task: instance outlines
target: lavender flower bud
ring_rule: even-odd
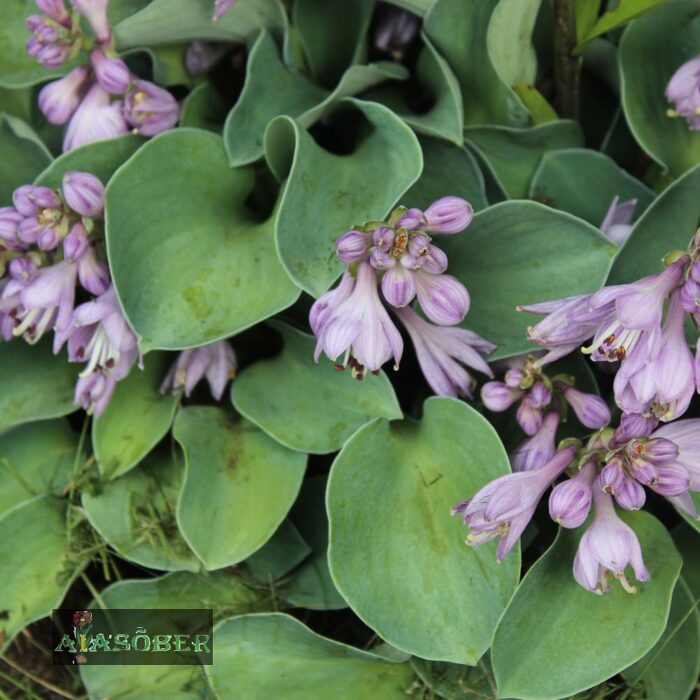
[[[63,0],[34,0],[39,9],[58,23],[68,28],[71,26],[71,16],[64,4]]]
[[[19,237],[19,225],[25,217],[13,207],[0,207],[0,239],[7,245],[11,247],[17,246],[20,242]]]
[[[395,234],[394,230],[388,227],[379,227],[372,232],[372,237],[375,247],[386,253],[388,253],[392,246],[394,241]]]
[[[679,449],[676,443],[666,438],[654,438],[650,439],[635,440],[628,445],[626,449],[629,456],[634,459],[639,458],[652,462],[657,465],[664,465],[673,463],[678,459],[679,453]]]
[[[86,18],[92,29],[95,36],[99,42],[105,44],[109,42],[111,38],[111,31],[107,14],[109,0],[71,0],[74,7]]]
[[[132,125],[137,132],[145,136],[154,136],[175,126],[179,118],[179,105],[168,91],[148,81],[137,79],[133,81],[133,86],[126,95],[124,103],[124,116],[128,123]]]
[[[618,456],[613,456],[607,463],[601,471],[597,479],[597,485],[605,492],[611,494],[615,494],[625,480],[625,474],[622,462]]]
[[[426,222],[422,210],[415,208],[411,208],[406,213],[399,221],[399,226],[405,228],[408,232],[423,229]]]
[[[548,405],[551,401],[552,396],[550,391],[543,382],[537,381],[532,387],[529,392],[528,399],[532,404],[534,406],[538,408],[542,408]]]
[[[692,265],[690,270],[690,274],[691,278],[697,282],[700,282],[700,260],[696,260]]]
[[[352,230],[345,233],[335,240],[335,245],[336,253],[339,259],[344,263],[349,264],[366,258],[369,247],[369,234],[360,232],[355,230]]]
[[[390,6],[383,2],[381,15],[374,37],[374,44],[377,49],[400,56],[417,34],[421,22],[415,15],[397,7]]]
[[[646,493],[644,488],[635,479],[625,476],[617,487],[614,496],[616,501],[621,508],[630,511],[640,510],[644,505],[646,498]]]
[[[650,486],[655,485],[658,481],[658,474],[654,464],[643,459],[636,459],[632,461],[632,471],[636,480],[645,485]]]
[[[649,485],[653,490],[661,495],[668,497],[678,496],[687,492],[690,486],[690,476],[687,470],[681,464],[669,464],[657,468],[657,483]]]
[[[505,373],[504,380],[507,387],[514,388],[520,388],[520,385],[523,380],[525,375],[521,369],[511,368]]]
[[[415,274],[401,265],[396,265],[395,267],[386,271],[382,277],[381,282],[381,287],[383,295],[388,302],[393,306],[399,308],[406,306],[411,303],[416,294]]]
[[[483,403],[490,411],[497,412],[502,412],[508,409],[509,407],[523,396],[523,392],[509,387],[501,381],[492,381],[484,384],[481,390],[481,398]]]
[[[696,56],[680,66],[674,74],[669,82],[665,92],[667,99],[675,104],[675,112],[672,116],[683,116],[688,122],[692,130],[700,128],[697,111],[697,95],[700,88],[700,56]]]
[[[537,433],[520,444],[510,456],[511,465],[514,471],[526,471],[537,470],[549,461],[556,452],[555,437],[559,422],[559,412],[555,410],[550,412],[545,416],[541,427]]]
[[[89,246],[88,234],[82,223],[78,222],[71,229],[64,239],[63,244],[64,258],[69,262],[76,262],[82,258],[88,250]]]
[[[377,247],[372,250],[369,261],[373,268],[379,270],[389,270],[396,266],[396,259],[386,252]]]
[[[623,413],[621,418],[619,427],[615,430],[615,439],[618,444],[623,444],[633,438],[641,438],[650,435],[659,423],[658,419],[652,416],[647,417],[641,414],[627,413]]]
[[[428,246],[428,253],[422,259],[422,269],[431,274],[442,274],[447,269],[448,263],[447,255],[440,249],[436,246],[432,244]]]
[[[450,275],[431,275],[420,270],[416,272],[415,276],[417,287],[417,295],[421,308],[429,319],[439,325],[455,325],[461,322],[469,309],[470,303],[469,294],[463,284]]]
[[[218,21],[221,17],[233,7],[238,0],[215,0],[215,5],[213,19],[214,21]]]
[[[592,502],[592,489],[596,471],[595,462],[589,460],[576,475],[555,486],[550,495],[549,504],[549,513],[551,518],[563,527],[572,529],[580,526],[587,518]]]
[[[541,426],[543,419],[541,410],[533,404],[529,396],[526,396],[519,405],[516,415],[517,422],[525,433],[527,435],[531,436],[537,433]]]
[[[37,270],[37,264],[28,258],[16,258],[10,262],[9,267],[10,276],[17,281],[28,281],[33,277]]]
[[[51,227],[45,227],[37,240],[37,244],[40,249],[44,251],[52,251],[57,247],[60,241],[60,238],[55,228]]]
[[[434,233],[451,234],[463,231],[471,222],[473,215],[472,206],[464,199],[452,196],[446,196],[435,201],[424,211],[425,229]]]
[[[104,187],[98,178],[87,172],[70,171],[64,174],[62,185],[62,191],[67,204],[73,210],[82,216],[89,217],[98,217],[102,215],[104,204]]]
[[[683,310],[689,313],[697,313],[700,309],[700,283],[691,277],[684,283],[681,289],[680,296],[681,303]]]
[[[599,429],[606,426],[610,422],[611,418],[610,410],[604,400],[598,396],[593,394],[588,394],[568,386],[563,389],[564,396],[574,411],[580,422],[586,427],[592,429]]]
[[[58,125],[65,124],[76,110],[80,102],[80,91],[88,77],[89,73],[87,66],[81,65],[72,70],[63,78],[52,82],[43,87],[38,96],[39,107],[50,123]]]
[[[131,80],[131,74],[127,66],[124,61],[118,58],[108,58],[102,49],[96,48],[91,52],[90,57],[91,63],[95,72],[95,76],[99,84],[109,93],[114,94],[123,95],[128,91]]]

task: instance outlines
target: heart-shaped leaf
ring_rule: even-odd
[[[344,446],[332,467],[326,498],[330,522],[330,570],[338,590],[358,616],[384,639],[402,651],[426,658],[474,665],[489,646],[495,625],[517,582],[519,559],[517,550],[501,564],[496,563],[494,545],[476,549],[464,547],[464,525],[449,514],[452,505],[472,495],[488,481],[509,471],[507,456],[492,426],[479,414],[461,401],[440,397],[427,400],[421,422],[377,420],[357,432]]]
[[[412,673],[408,663],[393,663],[382,657],[321,637],[294,618],[281,614],[240,615],[223,621],[215,627],[214,642],[216,649],[214,664],[206,667],[207,676],[217,697],[263,700],[278,697],[287,700],[307,700],[312,697],[339,700],[403,700],[412,682]]]
[[[406,124],[383,105],[346,98],[340,105],[360,110],[363,116],[363,135],[351,156],[333,154],[324,149],[293,120],[287,117],[279,117],[270,124],[265,136],[265,152],[269,165],[278,178],[287,180],[277,216],[276,235],[280,259],[294,281],[306,291],[315,296],[322,294],[340,274],[342,267],[335,254],[334,241],[344,231],[367,220],[382,218],[421,174],[422,158],[417,138]],[[310,212],[308,202],[312,199],[323,204]]]
[[[492,659],[500,696],[526,699],[551,700],[567,697],[606,680],[642,657],[657,641],[665,628],[674,587],[680,571],[681,559],[665,527],[648,513],[623,513],[622,518],[633,528],[640,540],[645,562],[652,580],[638,585],[637,595],[628,594],[616,583],[609,595],[598,596],[580,586],[573,577],[572,566],[583,527],[575,531],[562,530],[551,548],[527,573],[499,622],[493,642]]]
[[[677,177],[700,162],[700,133],[690,130],[684,118],[670,118],[667,114],[669,106],[664,94],[667,85],[676,70],[687,60],[694,57],[700,44],[700,24],[697,20],[700,4],[700,0],[679,0],[664,5],[631,23],[624,35],[620,47],[620,68],[622,88],[622,103],[628,124],[639,144],[651,157]]]
[[[463,324],[499,346],[489,359],[498,359],[523,354],[533,349],[526,336],[526,330],[536,317],[516,310],[518,305],[526,304],[596,291],[604,281],[617,248],[598,230],[582,220],[533,202],[512,201],[499,204],[478,213],[465,233],[441,239],[440,244],[449,256],[449,272],[461,279],[470,291],[473,304]]]
[[[230,169],[219,137],[209,132],[192,129],[177,129],[160,135],[141,148],[110,181],[106,197],[106,230],[110,268],[123,308],[144,349],[178,349],[206,344],[236,333],[292,304],[299,293],[278,261],[273,235],[274,217],[265,222],[258,222],[244,204],[254,182],[250,169]]]
[[[285,349],[278,357],[256,363],[243,370],[232,387],[232,399],[236,410],[260,427],[278,442],[292,449],[312,453],[326,453],[336,451],[360,427],[375,418],[382,417],[391,419],[400,418],[402,414],[391,384],[385,374],[359,382],[344,374],[334,371],[329,361],[313,362],[315,340],[310,336],[278,322],[274,327],[283,335]]]
[[[244,560],[269,540],[288,512],[298,493],[306,465],[306,455],[286,449],[247,421],[232,422],[222,410],[212,407],[187,407],[178,413],[172,433],[185,452],[186,473],[177,508],[177,520],[184,537],[208,570],[229,566]]]
[[[160,386],[174,357],[165,353],[152,353],[146,358],[144,371],[134,369],[127,378],[118,383],[113,396],[105,412],[93,422],[92,429],[93,448],[101,474],[111,479],[118,477],[137,465],[170,429],[178,403],[178,398],[170,394],[161,394]]]

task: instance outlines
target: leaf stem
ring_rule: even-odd
[[[555,30],[554,34],[555,54],[554,66],[555,70],[555,79],[558,101],[558,113],[565,118],[577,118],[579,106],[579,83],[581,63],[581,58],[574,54],[577,44],[574,0],[554,0]]]

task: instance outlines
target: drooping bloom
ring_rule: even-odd
[[[625,570],[628,565],[632,566],[636,579],[641,582],[648,581],[650,576],[643,562],[641,546],[635,533],[617,514],[610,495],[595,487],[593,493],[595,512],[593,522],[582,536],[575,559],[573,568],[576,581],[585,588],[598,594],[607,593],[611,588],[607,576],[608,572],[618,579],[626,592],[635,594],[636,590],[627,580]]]
[[[551,518],[563,527],[572,529],[581,526],[586,519],[590,510],[593,496],[593,486],[597,471],[595,460],[588,460],[575,475],[556,485],[551,492],[549,500],[549,513]]]
[[[70,121],[63,141],[63,151],[67,152],[81,145],[115,137],[128,133],[129,127],[123,115],[121,101],[112,101],[111,95],[96,82],[88,91]]]
[[[169,371],[161,386],[161,392],[180,393],[184,391],[185,396],[189,397],[195,386],[206,376],[212,395],[216,400],[220,400],[227,383],[234,378],[237,364],[235,354],[230,344],[225,339],[200,347],[186,350],[181,352]]]
[[[118,95],[123,95],[128,91],[132,78],[131,74],[124,61],[118,58],[109,58],[102,48],[94,48],[90,55],[90,61],[95,74],[95,78],[102,88],[111,94]]]
[[[418,362],[428,383],[437,395],[450,396],[465,396],[471,398],[474,381],[462,364],[489,376],[493,376],[491,369],[478,353],[491,353],[496,346],[486,341],[477,334],[464,328],[438,326],[428,323],[409,307],[396,309],[395,313],[407,330],[416,350]]]
[[[170,92],[148,81],[134,79],[131,88],[126,94],[124,101],[124,118],[133,127],[135,131],[145,136],[154,136],[175,126],[179,118],[179,105]]]
[[[227,12],[235,5],[237,0],[215,0],[213,17],[214,21],[217,21]]]
[[[403,349],[403,342],[400,335],[379,298],[375,271],[367,261],[358,263],[356,282],[350,294],[341,302],[337,303],[338,298],[332,291],[319,298],[312,308],[310,317],[315,317],[315,324],[319,329],[315,360],[319,359],[322,352],[334,361],[341,355],[345,354],[346,358],[341,367],[350,364],[361,376],[365,368],[375,373],[393,354],[395,367],[399,365]],[[321,323],[319,319],[327,308],[330,312]],[[329,300],[328,294],[334,294]]]
[[[505,475],[491,482],[484,487],[471,499],[459,503],[452,508],[452,515],[459,514],[468,525],[470,530],[466,543],[472,547],[500,536],[497,558],[500,562],[516,543],[530,520],[541,497],[553,481],[567,468],[575,453],[575,447],[567,447],[556,453],[545,465],[538,469]]]
[[[586,427],[592,429],[599,429],[605,427],[610,422],[611,418],[610,410],[604,400],[600,397],[594,394],[585,393],[571,386],[563,385],[562,392],[566,400],[572,408],[580,422]]]
[[[678,68],[667,85],[665,93],[669,102],[675,103],[675,110],[669,110],[669,116],[679,116],[685,118],[691,130],[700,130],[700,55],[687,61]]]
[[[619,204],[619,197],[615,196],[603,221],[600,226],[601,231],[607,235],[616,245],[622,246],[629,236],[633,228],[631,222],[635,212],[637,201],[635,198]]]
[[[47,84],[39,93],[38,102],[40,109],[50,123],[58,125],[65,124],[75,112],[81,102],[81,90],[89,77],[89,71],[86,66],[80,65],[75,68],[64,77]]]
[[[96,38],[99,42],[104,44],[109,43],[111,36],[111,30],[107,13],[109,0],[71,0],[76,10],[82,14],[87,20],[91,27]]]
[[[551,410],[543,419],[540,427],[536,433],[522,442],[510,455],[511,466],[515,472],[536,470],[540,468],[552,458],[556,450],[555,438],[560,418],[558,410]]]

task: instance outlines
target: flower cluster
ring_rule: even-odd
[[[403,340],[386,307],[384,302],[403,323],[414,344],[422,371],[431,387],[438,395],[471,396],[473,380],[461,363],[492,377],[491,370],[479,354],[491,352],[495,347],[471,331],[454,327],[463,320],[469,308],[470,300],[467,290],[457,279],[445,273],[448,263],[446,254],[432,242],[431,234],[456,234],[469,226],[473,213],[470,204],[461,198],[448,196],[437,200],[424,211],[399,207],[391,215],[388,222],[371,221],[344,234],[336,240],[336,255],[347,265],[339,286],[317,299],[310,312],[310,325],[317,339],[316,360],[324,353],[333,361],[344,354],[343,362],[335,366],[340,369],[350,366],[355,377],[362,378],[367,370],[375,374],[392,356],[397,369],[403,352]],[[408,306],[416,298],[429,323]]]
[[[138,359],[137,343],[122,314],[101,249],[104,190],[102,183],[90,173],[69,172],[64,175],[61,190],[31,185],[20,186],[13,194],[13,207],[0,207],[0,259],[4,276],[0,281],[0,327],[6,342],[20,335],[29,343],[37,343],[47,332],[54,331],[53,349],[56,354],[66,342],[70,361],[86,363],[77,383],[75,401],[97,416],[104,410],[118,381],[126,376]],[[76,288],[93,298],[76,307]]]
[[[530,339],[550,351],[538,361],[540,366],[566,355],[592,337],[592,342],[582,349],[595,362],[617,363],[618,367],[614,383],[615,401],[624,413],[624,425],[630,435],[648,435],[660,421],[667,422],[683,415],[696,391],[698,356],[694,359],[686,341],[684,329],[686,314],[690,314],[697,327],[700,317],[700,237],[696,234],[687,252],[675,251],[666,256],[668,264],[664,271],[629,284],[605,287],[595,293],[520,307],[525,311],[546,315],[543,321],[528,329]]]
[[[36,0],[37,6],[46,14],[29,16],[26,26],[33,32],[26,47],[29,54],[36,57],[46,67],[57,67],[78,54],[81,49],[89,51],[89,59],[71,70],[67,75],[46,85],[39,94],[39,106],[50,123],[62,125],[69,122],[63,142],[63,150],[67,151],[86,143],[122,135],[134,131],[145,136],[152,136],[173,127],[179,118],[179,105],[168,91],[150,82],[136,78],[114,50],[111,29],[107,18],[108,0],[71,0],[76,12],[69,12],[62,0]],[[89,39],[83,35],[79,24],[82,15],[92,28],[94,39]]]
[[[668,101],[675,104],[675,110],[668,109],[668,116],[685,118],[691,130],[700,130],[700,56],[696,56],[680,66],[674,74],[667,86],[665,93]]]
[[[581,423],[592,430],[602,428],[610,422],[611,416],[608,406],[599,396],[582,392],[574,386],[575,379],[569,375],[559,374],[551,378],[546,375],[534,356],[528,356],[524,361],[518,358],[512,361],[513,366],[505,373],[504,380],[487,382],[482,388],[481,397],[485,407],[494,412],[502,412],[518,402],[516,420],[527,437],[510,456],[513,471],[526,471],[539,468],[549,461],[556,451],[555,435],[568,404]]]

